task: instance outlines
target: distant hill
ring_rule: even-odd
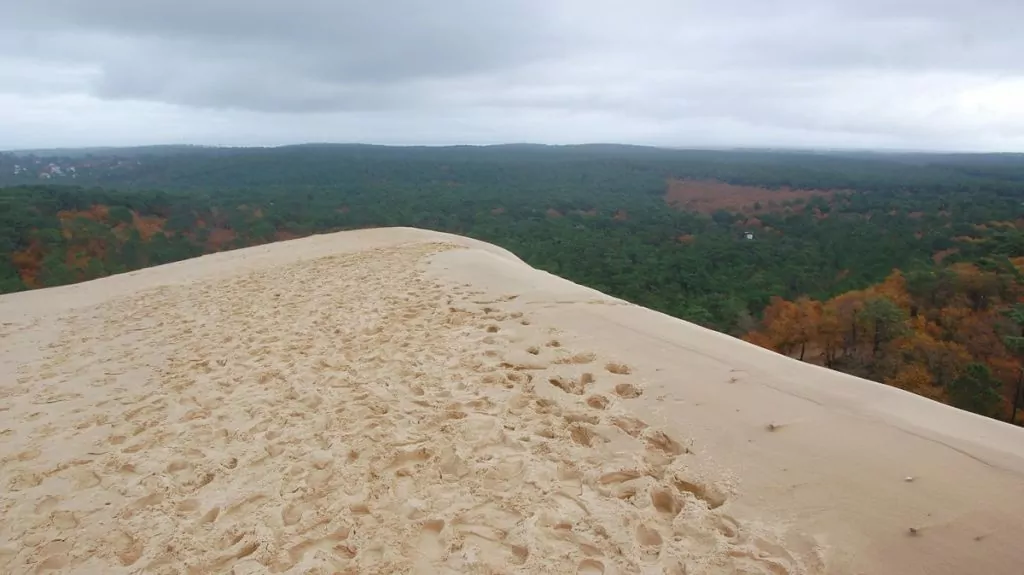
[[[585,178],[605,173],[608,166],[617,166],[616,175],[641,172],[660,179],[711,179],[733,184],[810,189],[850,189],[863,190],[948,187],[969,181],[976,185],[1024,180],[1024,156],[1009,154],[912,154],[842,153],[752,150],[688,150],[609,144],[558,146],[514,144],[487,146],[401,147],[372,145],[314,143],[276,147],[244,147],[160,146],[47,150],[27,150],[0,154],[0,185],[62,182],[120,188],[203,189],[211,186],[237,188],[272,185],[297,186],[330,184],[378,172],[392,180],[397,174],[391,166],[406,163],[409,184],[420,177],[435,177],[438,166],[454,173],[473,171],[483,164],[505,165],[519,172],[532,167],[557,165],[559,175],[573,171]]]
[[[147,146],[125,147],[93,147],[69,148],[26,149],[1,152],[18,157],[30,156],[72,158],[82,158],[92,156],[108,156],[126,158],[141,156],[166,155],[195,152],[201,150],[213,150],[217,147],[191,145],[151,145]]]

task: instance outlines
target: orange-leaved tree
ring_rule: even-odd
[[[818,334],[822,311],[821,303],[804,296],[793,303],[774,295],[764,311],[760,329],[745,337],[748,341],[790,356],[799,350],[798,358],[803,361],[808,345],[814,342]]]

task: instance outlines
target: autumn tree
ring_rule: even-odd
[[[908,284],[907,280],[901,271],[896,269],[887,276],[883,282],[871,288],[872,292],[889,300],[896,306],[902,309],[910,311],[912,298],[908,291]]]
[[[944,393],[943,389],[935,385],[933,377],[926,365],[919,363],[909,363],[901,366],[895,375],[884,379],[884,383],[910,392],[937,400],[942,400]]]
[[[1006,287],[1004,277],[997,273],[984,271],[974,265],[965,263],[953,265],[952,270],[956,275],[956,291],[961,294],[973,312],[977,312],[989,309],[993,304],[998,303],[1000,295]]]
[[[964,370],[965,366],[974,360],[964,347],[954,342],[938,339],[923,329],[909,330],[905,335],[892,342],[891,348],[895,356],[899,358],[900,364],[919,364],[925,367],[931,375],[935,384],[940,387],[946,386]]]
[[[798,359],[804,360],[808,344],[816,338],[821,318],[821,303],[804,296],[800,298],[794,303],[776,296],[771,299],[769,305],[765,310],[762,322],[761,336],[756,339],[758,343],[789,356],[799,350]]]
[[[826,302],[822,314],[828,319],[827,332],[830,340],[826,345],[834,346],[833,360],[843,359],[850,355],[851,351],[855,351],[860,337],[859,324],[859,315],[864,308],[865,293],[861,291],[851,291],[840,295]]]
[[[824,365],[829,368],[833,367],[836,361],[839,350],[842,344],[842,335],[839,316],[837,314],[837,310],[831,301],[823,305],[818,328],[818,342],[821,346]]]

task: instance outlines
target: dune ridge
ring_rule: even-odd
[[[810,367],[531,269],[505,250],[463,238],[401,227],[333,234],[224,253],[82,284],[0,298],[0,393],[1,571],[15,573],[788,573],[1018,573],[1024,554],[1012,543],[1022,510],[1021,431],[864,382]]]

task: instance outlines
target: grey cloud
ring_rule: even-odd
[[[242,125],[246,139],[351,139],[449,141],[457,136],[473,141],[615,139],[645,143],[754,142],[775,145],[846,141],[856,144],[931,146],[1007,146],[1024,141],[1024,115],[1012,101],[1024,95],[1024,41],[1016,28],[1024,18],[1024,4],[1018,0],[717,0],[636,0],[289,0],[16,0],[0,14],[0,94],[86,98],[107,117],[125,117],[111,106],[149,106],[153,117],[175,117],[173,137],[214,138],[208,128],[212,118],[231,118],[214,126],[236,132],[220,138],[235,140]],[[61,121],[87,123],[80,114]]]
[[[241,0],[212,2],[192,0],[172,2],[37,0],[16,12],[19,33],[33,39],[41,35],[79,32],[106,37],[111,45],[108,53],[91,56],[102,72],[94,88],[99,96],[165,100],[192,105],[224,105],[228,100],[239,107],[272,110],[277,99],[286,111],[302,107],[301,102],[309,102],[313,109],[322,109],[333,96],[341,109],[351,108],[351,94],[365,91],[365,86],[490,72],[553,56],[559,52],[562,32],[551,26],[540,1],[499,2],[402,0],[385,2],[304,0],[272,3]],[[294,94],[302,90],[311,90],[308,96]]]

